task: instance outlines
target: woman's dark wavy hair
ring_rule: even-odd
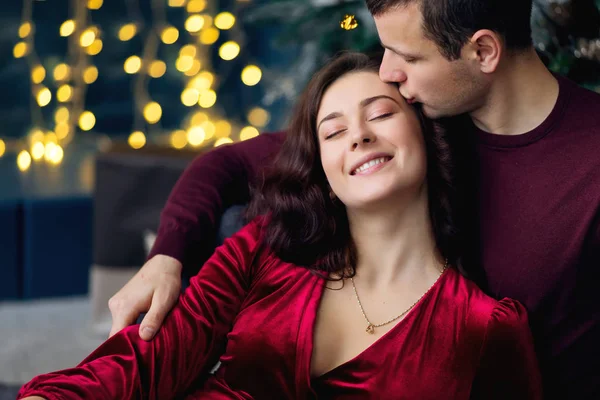
[[[317,113],[324,93],[332,83],[346,74],[365,71],[377,73],[381,62],[381,53],[371,57],[361,53],[346,52],[334,58],[313,77],[297,103],[283,146],[272,167],[266,172],[263,182],[254,189],[253,199],[247,213],[249,218],[261,215],[269,215],[264,234],[264,244],[269,247],[283,260],[318,271],[343,277],[354,276],[357,261],[356,249],[351,236],[345,207],[337,200],[330,198],[330,188],[321,164],[316,124]],[[455,264],[459,258],[457,242],[458,237],[452,205],[453,191],[450,153],[443,130],[436,126],[417,109],[425,139],[428,164],[427,179],[429,194],[429,207],[433,231],[437,246],[443,257]]]

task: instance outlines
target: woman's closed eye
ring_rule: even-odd
[[[332,138],[345,131],[346,131],[345,127],[344,129],[337,130],[333,132],[329,133],[325,135],[325,140],[331,139]]]
[[[376,115],[375,116],[370,118],[369,121],[372,121],[385,119],[392,115],[394,113],[392,112],[386,112],[388,113],[383,113]]]

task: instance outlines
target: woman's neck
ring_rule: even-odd
[[[429,214],[426,187],[417,197],[407,201],[400,207],[397,202],[389,207],[379,207],[375,210],[348,210],[351,234],[356,246],[358,258],[357,275],[365,284],[370,286],[393,285],[399,280],[427,279],[438,276],[443,264],[436,247]]]

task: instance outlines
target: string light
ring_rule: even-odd
[[[27,55],[29,49],[28,48],[27,44],[24,42],[19,42],[14,46],[13,50],[13,54],[15,58],[21,58]]]
[[[136,56],[131,56],[125,61],[124,65],[124,69],[126,73],[130,74],[134,74],[138,72],[141,68],[142,64],[140,57]]]
[[[187,88],[182,92],[181,97],[182,104],[186,106],[191,107],[198,103],[200,94],[199,91],[193,88]]]
[[[270,117],[269,113],[264,109],[259,107],[255,107],[249,112],[247,117],[248,121],[251,125],[259,127],[263,127],[267,125],[269,121]]]
[[[158,60],[154,60],[150,65],[149,71],[148,72],[151,77],[155,78],[159,78],[163,76],[166,72],[167,68],[166,64],[162,61]]]
[[[226,137],[230,135],[232,130],[231,124],[228,121],[222,120],[215,122],[215,134],[218,139]]]
[[[203,30],[200,34],[199,39],[200,43],[204,44],[205,45],[211,45],[215,43],[219,38],[220,34],[219,30],[213,27],[209,27],[209,28]]]
[[[18,167],[21,171],[25,171],[28,170],[31,165],[32,160],[30,154],[25,150],[23,150],[18,154],[17,159],[17,163]]]
[[[217,15],[214,20],[214,24],[218,29],[223,30],[228,30],[232,28],[235,23],[236,20],[232,13],[226,12],[222,12]]]
[[[42,87],[38,92],[37,97],[37,101],[40,107],[44,107],[48,105],[52,99],[52,95],[49,89],[45,87]]]
[[[44,156],[45,152],[45,147],[43,143],[41,142],[35,142],[32,147],[31,150],[31,155],[33,159],[33,160],[37,161],[41,160]]]
[[[59,63],[55,68],[53,72],[53,74],[54,80],[58,82],[63,81],[69,79],[71,71],[69,66],[63,63]]]
[[[71,20],[67,20],[61,25],[60,30],[60,36],[65,37],[67,37],[74,33],[76,27],[75,22],[76,21]]]
[[[259,135],[259,132],[255,127],[249,126],[243,128],[240,132],[240,140],[244,141],[255,137]]]
[[[101,39],[97,38],[92,42],[92,44],[91,45],[85,48],[87,54],[92,55],[96,55],[100,53],[103,47],[103,43]]]
[[[173,27],[167,27],[162,31],[161,36],[161,40],[166,44],[172,44],[176,42],[178,40],[179,36],[179,32],[177,28]]]
[[[203,92],[201,92],[199,99],[199,105],[203,108],[210,108],[216,103],[217,97],[216,92],[212,90],[207,90]]]
[[[240,52],[240,48],[239,44],[234,41],[230,41],[226,42],[222,45],[221,46],[219,50],[219,54],[222,59],[228,61],[232,60],[238,56]]]
[[[25,38],[29,36],[32,32],[33,28],[31,22],[24,22],[19,28],[18,34],[20,38],[24,39]]]
[[[133,23],[129,23],[124,25],[119,29],[118,36],[121,41],[128,41],[132,39],[136,34],[137,32],[137,28],[135,24]]]
[[[84,131],[88,131],[92,129],[95,125],[96,121],[95,115],[91,112],[89,111],[85,111],[80,115],[79,122],[79,127]]]
[[[259,83],[262,77],[262,72],[260,68],[255,65],[248,65],[242,70],[241,76],[242,82],[248,86],[254,86]]]
[[[103,4],[103,0],[88,0],[88,8],[91,10],[97,10],[101,8]]]
[[[96,34],[93,29],[89,28],[88,28],[81,34],[80,39],[80,45],[83,47],[87,47],[91,45],[93,45],[92,44],[96,38]]]
[[[146,137],[144,133],[140,131],[134,131],[136,132],[132,132],[128,138],[128,143],[131,147],[135,149],[139,149],[145,146],[146,142]]]
[[[94,83],[97,79],[99,73],[97,67],[93,66],[89,66],[84,70],[83,77],[84,81],[86,84],[90,84]]]
[[[205,133],[202,127],[198,126],[194,126],[187,131],[187,140],[190,145],[194,147],[198,147],[199,146],[204,142],[205,138]]]
[[[185,23],[185,28],[188,32],[193,33],[199,32],[203,27],[205,22],[203,17],[200,15],[193,15],[189,17],[188,18]]]
[[[168,3],[169,6],[172,7],[181,7],[185,6],[185,1],[187,0],[169,0]]]
[[[189,0],[188,4],[186,9],[188,13],[195,13],[203,11],[206,7],[206,1],[204,0]]]
[[[144,107],[143,114],[147,122],[151,124],[155,124],[156,123],[161,119],[162,115],[162,110],[161,105],[156,102],[150,102]]]
[[[5,153],[6,149],[6,145],[4,141],[1,138],[0,140],[0,157],[2,157]]]
[[[62,103],[64,103],[70,101],[73,93],[73,90],[71,86],[67,84],[64,84],[59,87],[57,91],[57,100]]]
[[[223,137],[225,138],[220,138],[215,142],[214,147],[218,147],[223,145],[233,143],[233,140],[227,137]]]
[[[171,146],[176,149],[180,149],[184,148],[187,144],[186,131],[182,130],[176,130],[171,134],[170,139]]]
[[[36,65],[32,70],[31,77],[33,83],[38,84],[42,83],[46,76],[46,71],[44,67],[40,65]]]

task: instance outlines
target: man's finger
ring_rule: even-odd
[[[148,312],[142,321],[139,332],[140,336],[143,340],[151,340],[154,336],[159,328],[162,324],[167,314],[173,307],[177,299],[177,294],[173,295],[159,287],[154,294],[150,308]]]
[[[121,307],[118,300],[112,298],[109,302],[109,308],[111,313],[112,319],[112,324],[111,329],[109,334],[109,338],[126,327],[134,323],[140,313],[134,308],[129,308]]]

